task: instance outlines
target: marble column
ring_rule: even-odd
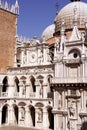
[[[81,111],[85,110],[84,109],[84,96],[83,89],[79,90],[81,91]]]
[[[2,123],[2,109],[0,109],[0,127]]]
[[[45,129],[49,129],[49,124],[48,113],[47,108],[43,108],[43,128]]]
[[[9,119],[9,124],[14,124],[14,110],[13,106],[10,106],[8,109],[8,113],[9,117],[8,115]]]
[[[58,101],[55,100],[58,99],[58,92],[54,90],[54,102],[53,106],[54,104],[53,109],[56,109],[57,111],[58,107]]]
[[[64,111],[65,107],[65,93],[63,89],[62,94],[62,108]]]
[[[19,97],[22,97],[22,90],[23,84],[21,79],[19,82]]]
[[[39,81],[37,79],[35,83],[36,89],[36,98],[39,98],[40,94],[39,95],[39,90],[40,86],[39,85]]]

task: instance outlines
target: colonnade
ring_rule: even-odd
[[[43,128],[41,127],[48,129],[53,127],[53,122],[54,124],[53,119],[52,112],[51,113],[52,108],[48,107],[50,108],[46,107],[42,107],[42,108],[30,106],[17,106],[11,105],[11,107],[8,103],[8,105],[3,106],[3,108],[0,108],[0,125],[5,124],[10,125],[8,124],[12,125],[16,125],[21,126],[30,127]]]

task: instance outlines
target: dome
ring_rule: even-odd
[[[49,25],[43,32],[41,36],[41,40],[42,42],[45,38],[46,41],[51,38],[52,38],[55,31],[55,24],[51,24],[53,25]]]
[[[61,21],[64,20],[65,22],[65,29],[67,30],[71,30],[73,27],[74,14],[74,10],[76,7],[78,22],[78,27],[79,29],[83,29],[84,27],[84,21],[87,17],[87,4],[84,2],[79,1],[75,1],[70,3],[60,10],[60,11],[57,15],[54,21],[55,23],[55,33],[60,31],[61,29]]]

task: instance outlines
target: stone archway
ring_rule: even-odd
[[[32,126],[35,126],[35,108],[32,106],[30,106],[29,109],[30,109],[30,113]]]
[[[33,76],[30,76],[30,84],[31,82],[30,89],[31,87],[30,91],[32,92],[36,92],[35,79]]]
[[[3,84],[2,91],[2,92],[6,92],[7,91],[8,83],[8,78],[9,77],[5,76],[2,83]]]
[[[6,104],[2,109],[2,124],[7,124],[8,122],[8,108]]]
[[[14,124],[18,124],[18,107],[15,105],[13,105],[14,113]]]
[[[48,114],[48,118],[49,124],[49,128],[52,129],[54,128],[54,116],[52,112],[52,108],[50,107],[47,108]]]

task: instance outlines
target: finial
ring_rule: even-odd
[[[5,5],[5,9],[9,10],[8,9],[8,4],[6,0]]]
[[[61,24],[61,35],[65,35],[65,23],[64,19],[62,19]]]
[[[56,14],[58,14],[58,2],[56,2]]]
[[[11,12],[14,13],[15,13],[15,8],[13,4],[11,7]]]
[[[74,10],[74,21],[73,19],[74,25],[77,25],[78,20],[77,17],[78,16],[77,13],[77,7],[75,5]]]
[[[16,0],[15,7],[15,13],[18,14],[19,14],[19,7],[18,0]]]

